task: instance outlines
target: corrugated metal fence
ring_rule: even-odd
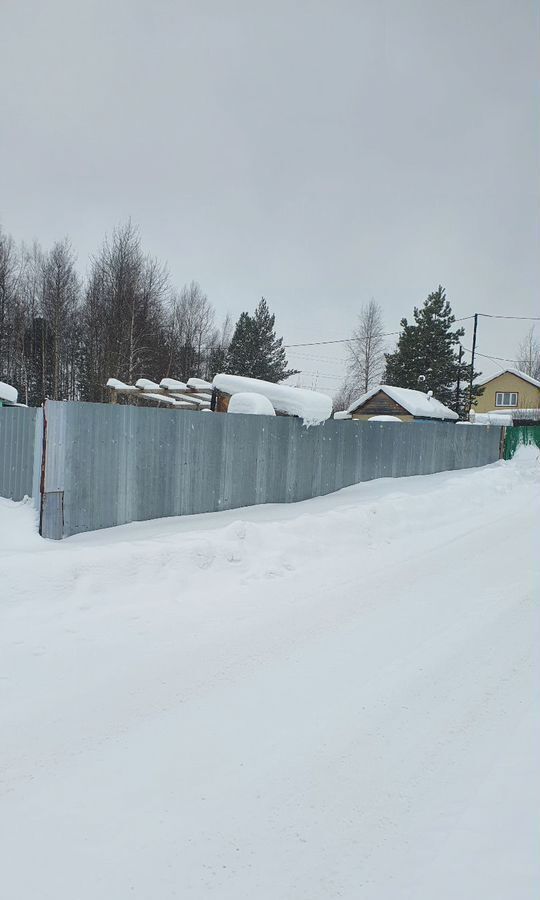
[[[33,408],[13,407],[5,406],[0,408],[0,496],[9,498],[17,501],[33,494],[33,479],[36,418],[41,411]]]
[[[41,516],[41,534],[52,539],[138,520],[214,511],[271,502],[292,502],[326,494],[352,484],[376,478],[421,474],[485,465],[499,459],[500,428],[492,426],[463,427],[448,423],[376,423],[330,420],[317,427],[305,428],[298,419],[183,412],[128,406],[46,402],[46,454]]]

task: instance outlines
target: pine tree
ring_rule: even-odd
[[[386,354],[385,384],[425,391],[432,390],[436,398],[452,408],[456,397],[456,385],[459,377],[462,387],[470,380],[470,365],[460,363],[456,350],[464,333],[464,328],[452,329],[455,319],[443,287],[439,286],[437,290],[430,294],[421,308],[414,307],[414,324],[409,324],[406,318],[401,320],[401,331],[395,353]],[[462,416],[468,403],[468,395],[464,395],[458,411]],[[479,389],[473,387],[473,398],[478,395]]]
[[[227,372],[274,382],[279,382],[296,373],[296,370],[289,370],[282,338],[277,338],[275,332],[275,316],[270,313],[266,300],[262,298],[252,317],[244,311],[238,320],[227,354]]]

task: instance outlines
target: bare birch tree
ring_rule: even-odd
[[[348,345],[348,372],[347,383],[359,394],[365,393],[380,380],[384,366],[384,331],[381,307],[372,299],[368,304],[363,307],[358,318],[358,324]]]
[[[527,333],[519,345],[517,353],[517,363],[519,370],[533,378],[540,380],[540,343],[535,334],[534,325]]]

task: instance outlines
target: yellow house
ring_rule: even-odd
[[[481,413],[494,412],[502,412],[520,409],[537,410],[540,406],[540,382],[517,369],[507,369],[496,375],[481,380],[476,383],[484,387],[483,393],[475,402],[475,412]]]

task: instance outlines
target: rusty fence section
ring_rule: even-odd
[[[356,483],[376,478],[407,476],[486,465],[498,461],[501,430],[498,426],[462,427],[442,422],[384,423],[330,420],[316,427],[306,428],[295,418],[215,414],[200,415],[191,412],[130,406],[46,401],[45,411],[40,528],[42,536],[56,539],[82,532],[141,520],[238,508],[263,503],[293,502],[326,494]]]

